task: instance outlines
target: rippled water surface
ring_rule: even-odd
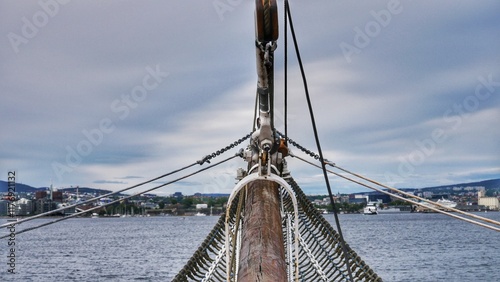
[[[96,219],[87,218],[71,219],[22,234],[16,235],[16,275],[7,274],[7,261],[8,247],[5,238],[0,243],[0,274],[1,281],[29,281],[171,281],[214,226],[219,217],[201,217],[100,218]],[[500,281],[500,233],[437,214],[386,214],[375,216],[351,215],[339,215],[345,240],[373,270],[386,281]],[[20,229],[52,220],[48,219],[39,219],[19,225]],[[500,221],[500,213],[490,213],[480,214]],[[326,215],[327,220],[333,224],[333,215]]]

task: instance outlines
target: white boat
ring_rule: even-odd
[[[363,214],[368,215],[376,215],[378,214],[378,210],[376,204],[378,203],[376,202],[370,202],[364,207],[363,212]]]
[[[194,215],[196,216],[206,216],[206,214],[199,212]]]
[[[453,201],[446,199],[442,198],[438,200],[437,203],[442,205],[448,208],[453,208],[457,206],[457,203]]]
[[[443,208],[442,207],[435,205],[431,204],[427,202],[420,202],[421,205],[427,207],[432,207],[443,210],[444,209],[449,208],[455,208],[457,205],[457,203],[453,201],[446,199],[442,198],[438,200],[437,199],[436,203],[441,205],[445,207]]]
[[[92,213],[91,218],[99,218],[99,215],[96,213]]]

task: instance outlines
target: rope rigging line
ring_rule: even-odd
[[[405,198],[396,194],[393,194],[378,188],[371,186],[367,184],[351,178],[345,176],[330,170],[326,170],[330,173],[347,180],[357,184],[376,191],[390,196],[416,205],[422,206],[422,204],[418,202]],[[490,229],[495,231],[500,232],[500,228],[499,228],[479,222],[447,212],[431,206],[424,206],[427,208],[436,212],[473,224]],[[294,153],[289,153],[289,155],[318,168],[323,168],[319,165],[313,163],[293,154]],[[466,213],[462,211],[462,213],[468,216],[474,217],[473,214]],[[490,222],[490,219],[482,218],[481,220]],[[394,188],[392,189],[399,191],[398,189]],[[494,224],[499,224],[498,222],[494,222]],[[412,195],[416,198],[417,196]]]
[[[8,227],[25,222],[27,222],[40,217],[56,213],[75,207],[82,205],[91,203],[105,197],[107,197],[130,190],[144,185],[160,179],[182,171],[187,169],[197,164],[202,165],[206,162],[210,164],[210,160],[231,149],[237,146],[250,137],[252,133],[250,133],[245,136],[235,141],[229,145],[211,154],[207,155],[200,160],[176,170],[170,172],[151,179],[117,191],[109,193],[86,200],[82,202],[77,203],[57,209],[36,215],[23,219],[19,220],[15,222],[11,222],[1,225],[0,224],[0,228]]]
[[[341,245],[341,239],[339,235],[313,205],[292,177],[286,178],[294,192],[299,203],[300,221],[299,219],[301,241],[306,243],[306,245],[302,244],[301,253],[299,257],[301,268],[301,281],[345,281],[349,278],[347,267],[351,268],[355,281],[375,281],[380,282],[382,280],[347,244],[346,247],[349,253],[350,264],[347,264],[343,259],[343,249]],[[290,211],[291,200],[284,200]],[[326,280],[323,278],[327,276]]]
[[[341,239],[341,243],[343,250],[344,259],[348,267],[347,266],[350,281],[354,281],[352,276],[351,269],[349,265],[349,254],[347,251],[346,243],[345,243],[341,229],[340,222],[338,217],[338,213],[333,197],[328,177],[320,143],[310,97],[304,68],[302,62],[297,40],[294,29],[292,17],[289,4],[287,3],[285,6],[285,13],[288,19],[290,25],[290,29],[294,45],[298,63],[300,68],[304,89],[310,115],[311,123],[313,130],[317,148],[319,153],[320,160],[322,164],[322,168],[326,186],[328,191],[329,197],[333,208],[335,221],[339,235]],[[284,1],[288,3],[288,0]]]
[[[237,205],[233,205],[229,211],[226,210],[220,217],[218,221],[206,238],[186,264],[180,271],[173,280],[173,282],[196,281],[200,281],[200,276],[204,276],[202,271],[206,271],[204,277],[201,281],[226,281],[226,277],[225,272],[227,264],[225,252],[228,252],[225,248],[225,224],[226,214],[228,212],[233,224],[237,224]],[[240,201],[240,195],[236,195],[235,201]]]
[[[187,178],[214,167],[226,162],[232,159],[237,157],[241,157],[241,151],[236,154],[223,160],[208,166],[186,175],[165,183],[143,191],[135,193],[131,195],[113,201],[101,206],[94,207],[90,209],[72,214],[58,219],[56,220],[45,223],[32,227],[27,228],[15,233],[16,235],[21,234],[27,231],[30,231],[36,229],[59,222],[73,217],[87,213],[91,211],[105,207],[139,195],[150,192],[152,191],[179,181]],[[6,235],[1,237],[0,236],[0,240],[8,237],[11,235]],[[18,224],[20,222],[12,222]]]
[[[390,190],[421,201],[455,212],[477,219],[486,222],[497,225],[500,225],[500,222],[487,218],[483,217],[470,213],[465,212],[457,209],[456,208],[446,207],[440,204],[418,196],[405,192],[393,187],[388,186],[376,181],[355,173],[347,170],[338,166],[334,163],[324,159],[325,163],[344,172],[352,175],[372,183]],[[315,159],[319,159],[319,156],[315,153],[307,149],[291,139],[289,139],[289,143],[296,147],[308,155]],[[406,201],[409,201],[405,198],[402,198]],[[416,204],[422,206],[422,205],[418,203]],[[313,165],[315,164],[309,163]],[[339,176],[343,178],[343,176]],[[392,196],[393,194],[389,194]]]
[[[102,198],[107,197],[141,186],[147,184],[151,182],[165,177],[176,173],[191,167],[197,164],[197,162],[186,166],[180,169],[170,172],[149,180],[143,182],[123,189],[103,195],[96,197],[71,205],[60,208],[33,216],[13,222],[12,224],[19,224],[25,222],[30,221],[37,218],[55,213],[68,209],[93,202]],[[4,224],[0,226],[0,228],[9,226],[10,224]]]
[[[234,220],[234,224],[235,223],[233,232],[231,240],[231,249],[236,251],[236,245],[238,242],[237,237],[240,233],[241,235],[240,227],[241,223],[242,209],[244,209],[243,203],[245,202],[246,195],[248,186],[245,186],[245,188],[239,192],[238,199],[237,198],[238,203],[237,205],[236,216]],[[238,262],[236,261],[237,257],[240,254],[234,254],[237,253],[233,251],[230,255],[232,255],[230,257],[229,264],[230,264],[228,269],[233,273],[237,273],[237,266]]]
[[[328,163],[329,165],[342,171],[362,179],[372,183],[390,190],[404,195],[410,197],[435,205],[439,207],[448,209],[448,210],[462,214],[473,218],[500,226],[500,222],[487,218],[483,217],[470,213],[465,212],[461,210],[451,207],[446,207],[440,204],[418,196],[405,192],[396,188],[385,185],[376,181],[363,176],[352,172],[347,170],[332,163]]]
[[[284,118],[283,116],[284,122],[285,142],[286,142],[288,134],[288,122],[287,124],[288,118],[287,120],[288,114],[288,86],[287,88],[288,80],[288,36],[287,15],[288,14],[284,13],[284,87]],[[284,1],[284,10],[286,11],[288,5],[288,1]]]

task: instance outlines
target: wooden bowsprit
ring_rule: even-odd
[[[277,223],[275,219],[265,219],[266,215],[260,212],[252,217],[252,212],[262,210],[262,206],[269,205],[268,200],[269,195],[264,195],[265,202],[255,202],[256,197],[250,197],[244,193],[252,188],[259,194],[258,188],[266,189],[264,184],[259,183],[261,175],[251,174],[240,180],[231,194],[226,213],[221,216],[213,229],[173,281],[308,281],[349,281],[347,265],[342,255],[343,250],[339,235],[312,204],[291,176],[284,170],[283,179],[273,174],[265,180],[279,185],[279,204],[281,223]],[[349,261],[354,281],[377,282],[383,281],[348,245]],[[244,241],[252,234],[261,233],[253,231],[246,235],[248,228],[268,228],[270,224],[276,224],[282,231],[281,238],[266,245],[260,238],[252,237],[245,245]],[[280,271],[275,273],[268,268],[259,268],[260,264],[253,259],[262,255],[266,260],[271,261],[272,268]],[[283,267],[280,263],[283,256],[282,247],[275,244],[284,244],[286,276],[283,276]],[[246,223],[246,214],[258,222]],[[252,249],[247,257],[244,250],[247,247]],[[278,229],[273,228],[261,232],[268,233]],[[266,238],[274,238],[275,234],[271,234]],[[252,183],[259,187],[251,187]],[[259,254],[260,250],[267,253]],[[250,208],[254,211],[244,211]],[[270,206],[263,209],[269,210]],[[270,198],[275,199],[274,194]]]

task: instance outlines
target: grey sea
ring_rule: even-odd
[[[8,274],[8,257],[10,253],[7,240],[0,241],[0,281],[171,281],[210,231],[219,217],[201,217],[141,217],[118,218],[77,218],[64,221],[21,234],[16,235],[15,266],[16,274]],[[409,214],[383,214],[375,216],[367,216],[356,214],[340,215],[341,226],[347,242],[384,281],[500,281],[500,233],[439,214]],[[53,220],[44,218],[21,224],[17,230]],[[480,215],[500,221],[500,212],[488,212]],[[326,215],[327,220],[333,223],[333,215]],[[7,231],[3,229],[0,234],[5,235]],[[0,222],[5,223],[6,219],[1,218]]]

